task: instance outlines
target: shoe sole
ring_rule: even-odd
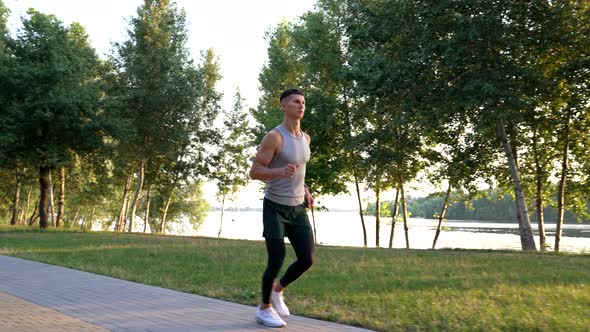
[[[287,326],[287,323],[283,324],[285,325],[276,326],[265,324],[262,320],[257,317],[256,316],[256,321],[260,324],[265,326],[275,328],[279,328]]]

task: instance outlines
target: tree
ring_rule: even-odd
[[[120,144],[121,166],[128,172],[116,230],[132,230],[141,193],[145,182],[152,184],[167,182],[166,187],[172,192],[177,183],[193,173],[202,173],[206,170],[204,159],[208,138],[215,142],[216,134],[211,125],[218,112],[219,96],[212,90],[220,77],[213,52],[209,50],[204,57],[205,64],[197,69],[190,58],[186,45],[187,37],[185,12],[177,9],[175,4],[167,0],[145,0],[143,5],[138,8],[136,16],[131,18],[131,27],[128,41],[116,46],[117,54],[113,60],[117,67],[120,78],[118,98],[123,102],[114,103],[129,126],[130,135]],[[135,194],[130,198],[134,175],[137,174]],[[132,215],[126,225],[127,209]],[[166,208],[161,221],[165,222]]]
[[[119,200],[119,196],[115,186],[118,180],[112,173],[112,161],[109,157],[109,150],[112,150],[113,146],[105,146],[106,148],[95,152],[82,155],[74,155],[70,163],[64,168],[67,175],[68,196],[69,196],[68,204],[72,213],[64,216],[64,227],[85,229],[89,229],[93,226],[90,220],[100,222],[113,220],[118,211],[117,203]]]
[[[81,25],[73,22],[67,29],[54,15],[46,15],[31,9],[23,20],[23,28],[9,47],[13,63],[6,73],[12,80],[3,84],[7,91],[4,98],[10,101],[1,129],[11,132],[13,138],[7,147],[6,155],[13,160],[21,160],[35,165],[39,170],[40,194],[40,227],[47,228],[47,214],[48,176],[53,168],[70,160],[72,152],[84,153],[95,149],[102,144],[102,129],[97,117],[99,111],[98,62],[94,49],[90,47],[87,36]]]
[[[588,116],[590,93],[588,82],[590,78],[590,73],[588,69],[590,64],[590,38],[587,34],[590,30],[590,4],[586,1],[573,1],[550,3],[548,17],[545,25],[544,46],[541,60],[544,77],[549,81],[552,92],[546,102],[549,106],[551,123],[555,129],[554,134],[558,137],[556,150],[561,152],[557,201],[558,214],[554,250],[559,251],[565,211],[568,205],[566,200],[568,179],[582,178],[574,173],[574,169],[588,158],[585,153],[580,155],[578,146],[583,143],[588,134],[589,128],[585,120]],[[575,209],[583,214],[586,207],[584,201],[584,189],[573,191],[571,202]],[[576,159],[572,159],[573,150],[577,150]],[[584,187],[573,185],[576,189]]]
[[[220,226],[218,237],[221,235],[225,203],[227,198],[231,198],[240,188],[248,183],[248,168],[252,157],[250,148],[253,144],[253,136],[249,128],[248,115],[244,110],[244,100],[241,96],[239,90],[236,90],[232,109],[225,112],[223,121],[225,132],[221,141],[221,147],[213,159],[215,167],[211,177],[216,180],[218,191],[218,196],[222,204]]]
[[[9,32],[7,26],[7,22],[10,12],[10,10],[5,6],[3,1],[0,0],[0,55],[5,56],[6,48],[7,44],[9,41]]]
[[[152,201],[150,209],[151,213],[149,220],[152,232],[166,233],[171,230],[190,231],[196,229],[205,219],[210,208],[206,200],[202,199],[202,182],[185,182],[177,183],[171,191],[169,187],[159,187],[160,190],[152,189]],[[179,226],[185,227],[190,226],[190,228],[178,229]],[[172,194],[173,199],[170,198]]]
[[[552,199],[551,186],[549,180],[550,175],[553,170],[553,165],[557,154],[554,148],[556,145],[554,141],[556,137],[554,136],[553,129],[546,112],[540,111],[530,120],[530,130],[531,134],[525,140],[524,145],[532,147],[529,151],[525,151],[521,154],[523,177],[525,183],[534,183],[534,186],[528,186],[527,196],[535,197],[535,213],[538,225],[539,245],[543,252],[548,246],[546,241],[545,220],[545,215],[544,211]]]
[[[410,24],[401,24],[410,11],[400,4],[386,3],[363,3],[348,1],[347,8],[349,14],[346,19],[347,32],[349,36],[351,75],[357,85],[356,92],[359,100],[363,101],[358,113],[364,117],[366,125],[359,136],[363,146],[369,173],[368,181],[376,194],[383,189],[392,188],[400,188],[403,206],[404,186],[413,179],[426,166],[425,157],[430,148],[425,140],[424,128],[419,121],[419,100],[424,99],[431,76],[422,73],[419,57],[414,56],[414,47],[418,47],[418,42],[412,37],[417,27]]]
[[[283,113],[280,108],[279,97],[282,92],[288,88],[299,87],[301,84],[303,70],[302,66],[297,59],[296,51],[293,46],[292,29],[291,25],[284,21],[275,28],[267,32],[265,36],[269,43],[268,52],[268,61],[263,67],[259,76],[262,95],[259,100],[258,107],[251,112],[258,125],[253,132],[259,142],[267,132],[282,122],[283,117]]]
[[[414,34],[419,41],[414,49],[419,60],[415,62],[426,76],[433,78],[431,90],[437,93],[428,94],[424,100],[430,104],[438,100],[451,101],[459,107],[439,108],[438,116],[445,118],[452,112],[458,112],[473,125],[474,132],[481,136],[481,141],[496,141],[496,153],[503,152],[516,200],[522,246],[524,250],[535,250],[526,202],[521,182],[520,167],[517,154],[528,116],[540,106],[538,95],[547,94],[547,87],[538,64],[542,53],[547,50],[543,34],[550,8],[549,2],[526,3],[509,1],[501,3],[481,3],[459,4],[447,2],[439,3],[435,6],[425,2],[405,3],[412,9],[408,14],[412,22],[428,22],[428,24],[420,24]]]
[[[364,246],[367,246],[367,235],[363,212],[363,203],[361,197],[361,184],[370,177],[366,159],[366,139],[363,135],[367,122],[366,106],[357,90],[359,86],[354,83],[351,63],[353,54],[349,45],[349,37],[346,30],[347,7],[345,1],[319,1],[315,12],[306,14],[302,19],[302,23],[295,34],[306,68],[305,84],[310,92],[310,104],[314,105],[310,116],[303,119],[303,123],[309,123],[314,134],[314,146],[312,151],[315,156],[313,165],[310,169],[310,179],[313,185],[319,185],[321,193],[336,194],[346,190],[345,184],[352,181],[356,192],[359,213],[363,234]],[[306,38],[296,37],[303,34]]]
[[[350,177],[350,171],[347,164],[351,156],[352,136],[351,110],[350,110],[352,98],[346,77],[348,70],[346,63],[346,49],[343,44],[343,33],[340,15],[335,7],[330,7],[326,2],[320,1],[314,12],[309,12],[302,16],[300,23],[294,26],[291,33],[292,39],[292,47],[298,62],[302,65],[302,74],[300,86],[304,89],[308,106],[305,116],[302,120],[302,126],[312,137],[313,143],[311,147],[313,159],[306,171],[306,182],[313,188],[315,195],[338,194],[346,191],[346,183]]]
[[[359,183],[364,180],[364,173],[360,165],[360,150],[355,139],[358,129],[364,121],[355,111],[353,88],[348,76],[348,58],[343,21],[345,11],[341,1],[319,1],[315,11],[311,11],[302,16],[300,23],[292,25],[282,23],[267,35],[269,40],[269,61],[261,73],[260,81],[265,93],[260,101],[255,117],[261,125],[257,131],[259,138],[281,121],[282,113],[278,107],[277,97],[284,89],[296,86],[304,90],[308,107],[302,122],[302,128],[312,136],[313,142],[311,146],[313,159],[308,166],[306,173],[306,182],[313,190],[315,195],[336,194],[347,191],[346,184],[351,178],[355,182],[365,246],[367,241]]]
[[[400,191],[398,187],[395,192],[395,198],[393,202],[393,207],[391,210],[391,230],[389,234],[389,249],[393,248],[393,237],[395,230],[395,224],[397,217],[399,213],[399,193]]]

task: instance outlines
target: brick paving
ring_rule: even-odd
[[[288,327],[278,329],[265,327],[256,323],[254,319],[256,307],[243,305],[162,288],[36,262],[0,255],[0,302],[2,306],[0,313],[0,331],[102,331],[106,330],[126,332],[145,331],[179,331],[302,331],[342,331],[359,332],[368,330],[301,317],[293,316],[287,318]]]
[[[0,332],[6,332],[25,331],[29,332],[40,331],[54,331],[56,332],[69,331],[106,332],[107,330],[98,326],[83,321],[56,311],[19,298],[0,291],[0,303],[2,306],[0,317]]]

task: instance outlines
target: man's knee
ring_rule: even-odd
[[[306,255],[300,259],[300,263],[302,267],[306,270],[310,268],[313,264],[314,263],[314,259],[313,255]]]
[[[267,271],[272,274],[275,275],[279,272],[283,264],[284,258],[284,256],[280,257],[277,257],[273,259],[268,261],[267,267]]]

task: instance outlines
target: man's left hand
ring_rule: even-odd
[[[312,195],[310,193],[308,188],[306,186],[305,189],[305,196],[306,208],[308,208],[313,209],[314,205],[314,199]]]

